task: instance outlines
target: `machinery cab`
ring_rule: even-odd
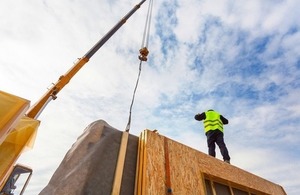
[[[22,195],[25,190],[29,182],[32,175],[32,169],[28,167],[18,164],[16,165],[15,165],[4,186],[1,190],[0,193],[0,195]]]

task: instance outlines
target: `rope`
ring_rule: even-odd
[[[130,128],[131,122],[132,109],[134,102],[136,92],[140,77],[141,71],[142,60],[141,60],[139,65],[139,69],[138,76],[134,90],[132,99],[129,112],[129,117],[128,122],[126,128],[126,132],[129,132]]]

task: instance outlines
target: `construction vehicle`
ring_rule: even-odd
[[[58,81],[45,93],[37,103],[30,107],[30,101],[20,97],[1,91],[0,92],[0,172],[0,195],[13,195],[16,188],[22,189],[20,194],[23,193],[29,181],[32,174],[32,169],[23,165],[15,164],[17,160],[27,147],[32,147],[34,142],[35,138],[40,122],[37,118],[49,102],[56,99],[59,92],[71,79],[110,38],[140,7],[146,0],[143,0],[136,5],[101,39],[81,58],[63,75],[59,77]],[[147,48],[141,48],[139,58],[142,62],[147,60],[148,51]],[[16,186],[16,183],[19,179],[21,175],[27,175],[22,186]]]

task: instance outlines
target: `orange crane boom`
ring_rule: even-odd
[[[60,91],[72,78],[89,60],[106,42],[124,23],[126,23],[127,19],[129,19],[131,15],[135,13],[146,0],[143,0],[138,4],[126,15],[101,39],[81,58],[78,59],[78,60],[72,68],[64,75],[60,76],[58,80],[43,96],[37,103],[30,108],[26,114],[26,116],[31,117],[29,118],[37,119],[40,114],[44,108],[51,100],[54,100],[58,97],[56,96]]]

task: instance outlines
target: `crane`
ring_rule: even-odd
[[[22,187],[21,194],[23,193],[29,181],[32,174],[32,168],[18,164],[14,165],[26,146],[32,144],[38,127],[40,123],[37,119],[49,102],[56,99],[58,94],[70,81],[76,74],[90,59],[119,29],[141,6],[146,0],[142,0],[136,5],[108,32],[82,57],[77,60],[77,61],[64,75],[60,76],[58,80],[33,106],[29,107],[29,101],[11,94],[1,91],[0,92],[0,104],[1,108],[0,113],[0,195],[12,195],[17,186],[15,184],[21,174],[27,174],[28,176],[23,186],[18,187]],[[143,62],[147,60],[148,51],[146,47],[143,47],[140,51],[139,59]],[[22,136],[18,135],[21,131]],[[17,150],[15,146],[19,145]]]

